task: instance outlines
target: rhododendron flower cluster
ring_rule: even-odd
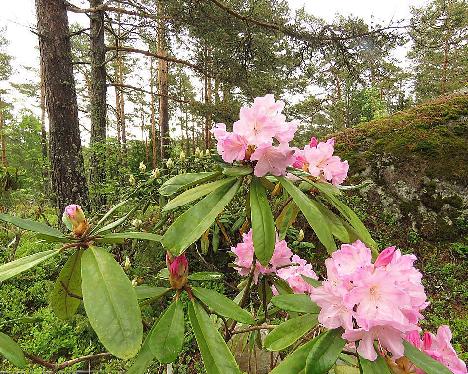
[[[340,185],[346,179],[349,167],[348,162],[346,161],[341,161],[340,157],[333,155],[335,142],[333,138],[329,139],[325,142],[318,142],[316,138],[312,137],[309,144],[304,147],[304,149],[296,149],[295,154],[294,167],[303,169],[303,170],[308,172],[313,176],[329,181],[335,185]]]
[[[308,283],[304,281],[301,275],[304,275],[314,279],[318,279],[310,264],[293,253],[287,245],[286,240],[277,240],[275,246],[274,252],[268,266],[264,267],[259,261],[256,261],[253,276],[253,282],[258,283],[259,274],[272,274],[274,273],[287,282],[295,293],[303,293],[310,292],[311,287]],[[254,248],[251,229],[248,233],[243,234],[243,241],[237,244],[237,246],[230,248],[236,257],[235,264],[237,268],[238,272],[241,276],[246,276],[250,273],[252,265],[254,253]]]
[[[366,359],[374,360],[378,357],[374,347],[374,341],[378,340],[381,346],[392,353],[393,358],[402,357],[404,352],[403,339],[406,333],[415,330],[419,330],[417,323],[422,317],[420,312],[428,305],[425,292],[421,282],[422,274],[412,265],[417,258],[413,255],[403,255],[394,247],[390,247],[384,250],[372,264],[371,250],[360,241],[350,244],[343,244],[339,250],[334,252],[331,258],[326,259],[327,279],[322,282],[322,286],[312,289],[310,298],[322,308],[319,315],[319,322],[324,326],[330,329],[340,327],[346,329],[342,337],[351,342],[359,342],[357,350],[360,355]]]
[[[217,141],[217,150],[225,162],[241,161],[248,160],[257,161],[254,171],[255,176],[263,176],[269,173],[276,176],[284,175],[287,167],[294,162],[294,149],[289,147],[289,143],[293,138],[298,126],[298,121],[287,122],[285,116],[281,113],[284,107],[284,101],[275,101],[273,94],[255,98],[253,105],[241,107],[239,120],[234,123],[232,132],[226,131],[226,125],[222,123],[216,124],[212,131]]]
[[[438,328],[436,336],[428,332],[424,332],[422,339],[421,338],[419,332],[415,330],[410,332],[406,335],[406,339],[417,348],[443,364],[455,374],[467,374],[467,369],[466,364],[460,359],[458,357],[454,349],[451,344],[452,333],[449,327],[445,325],[443,325]],[[423,370],[416,368],[416,374],[426,374]]]

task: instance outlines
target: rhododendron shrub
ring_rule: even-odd
[[[70,232],[65,233],[40,223],[0,214],[0,220],[37,233],[41,240],[56,243],[56,248],[28,256],[0,266],[0,283],[54,256],[67,257],[49,299],[51,308],[59,318],[71,318],[82,304],[90,324],[107,353],[124,360],[132,358],[128,365],[128,373],[145,373],[154,359],[164,365],[176,361],[182,351],[187,327],[196,340],[207,374],[242,373],[229,344],[238,337],[247,350],[258,348],[281,353],[282,360],[272,363],[272,374],[292,373],[326,374],[335,367],[337,373],[466,373],[466,368],[451,346],[451,334],[447,326],[441,326],[436,335],[422,332],[419,325],[428,302],[421,280],[423,275],[415,268],[416,257],[392,246],[381,250],[357,215],[342,201],[341,196],[349,165],[334,153],[334,139],[313,139],[302,147],[290,146],[299,123],[282,114],[285,104],[268,94],[241,108],[239,118],[228,132],[226,124],[216,124],[212,130],[218,152],[224,162],[214,171],[179,174],[158,185],[162,217],[151,232],[129,231],[120,229],[137,209],[146,209],[149,199],[130,198],[109,210],[102,218],[88,221],[79,205],[65,207],[63,221]],[[196,249],[199,240],[205,250],[211,230],[222,230],[227,242],[232,241],[233,267],[239,275],[238,294],[231,299],[215,290],[202,287],[199,282],[219,282],[224,274],[213,272],[191,273],[187,253]],[[107,248],[126,239],[154,241],[157,255],[165,256],[167,267],[158,272],[165,285],[142,284],[138,278],[131,282],[125,273],[132,265],[128,257],[121,267]],[[309,223],[314,244],[325,248],[330,256],[325,260],[326,276],[320,281],[314,270],[321,265],[306,261],[307,255],[285,241],[299,214]],[[239,232],[230,238],[219,218],[231,202],[238,205],[240,192],[246,194]],[[24,354],[20,346],[7,336],[0,333],[0,353],[15,365],[26,367],[26,357],[38,364],[46,362]],[[156,319],[144,340],[140,304],[159,304],[162,298],[167,307]],[[115,211],[125,204],[133,205],[123,217],[115,217]],[[74,364],[72,359],[70,363],[48,364],[54,371]],[[162,177],[156,168],[145,187]],[[173,168],[173,161],[167,159],[166,167]],[[133,230],[141,230],[142,224],[134,224]]]

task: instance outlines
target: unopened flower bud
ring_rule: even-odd
[[[151,174],[151,178],[154,179],[158,178],[160,176],[160,172],[159,168],[155,168],[155,170],[154,168]]]
[[[169,271],[169,279],[171,286],[175,289],[182,289],[186,285],[188,276],[188,262],[185,254],[178,256],[173,256],[167,251],[166,257],[166,261],[167,267]]]
[[[200,157],[200,155],[201,151],[199,147],[196,147],[195,151],[194,153],[196,157]]]
[[[205,157],[206,155],[207,157],[211,155],[211,153],[209,149],[206,149],[205,153]]]
[[[139,285],[138,279],[136,278],[134,278],[131,283],[132,283],[132,286],[135,287]]]
[[[183,150],[182,150],[179,155],[179,159],[182,161],[184,161],[186,158],[186,156]]]
[[[301,228],[297,236],[297,241],[300,242],[304,239],[304,232]]]
[[[317,147],[318,142],[316,138],[314,137],[313,136],[310,140],[309,146],[312,147]]]
[[[140,172],[144,173],[146,170],[146,165],[142,162],[140,162],[139,167]]]
[[[89,227],[89,224],[86,219],[84,213],[79,205],[72,204],[67,206],[64,211],[62,216],[62,220],[68,229],[72,231],[78,237],[82,236],[86,232]]]
[[[432,344],[432,338],[430,333],[426,332],[423,335],[423,340],[422,338],[423,344],[423,348],[425,351],[430,349]]]
[[[140,227],[142,224],[143,223],[142,220],[138,219],[133,219],[131,222],[132,226],[134,226],[136,228]]]
[[[170,169],[174,167],[174,163],[172,159],[170,158],[166,161],[166,165],[168,169]]]
[[[126,256],[124,264],[124,270],[128,270],[131,266],[131,262],[128,256]]]
[[[134,174],[130,174],[129,179],[129,181],[128,179],[130,185],[133,186],[137,185],[136,184],[136,181],[134,176],[132,175]]]
[[[396,248],[397,247],[393,246],[385,249],[380,253],[376,260],[374,264],[375,267],[380,267],[388,265],[392,260],[393,259]]]

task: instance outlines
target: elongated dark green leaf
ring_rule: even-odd
[[[158,298],[161,297],[171,289],[167,288],[161,287],[156,287],[144,285],[141,285],[134,288],[138,299]]]
[[[405,350],[405,356],[415,365],[419,368],[423,370],[427,373],[450,374],[451,372],[450,370],[439,362],[419,350],[410,343],[406,341],[403,341],[404,346]]]
[[[391,374],[391,372],[383,357],[379,355],[375,361],[370,361],[361,357],[359,357],[359,361],[362,371],[363,374]]]
[[[252,315],[234,302],[225,296],[213,290],[203,288],[193,287],[192,290],[195,296],[196,297],[215,312],[225,317],[241,322],[245,324],[254,324],[255,321]]]
[[[302,294],[287,294],[283,295],[274,296],[271,301],[274,305],[281,309],[288,311],[304,313],[311,313],[315,314],[320,312],[320,308],[312,301],[308,295]]]
[[[170,251],[173,255],[179,255],[194,242],[212,225],[216,218],[223,210],[225,206],[229,203],[236,193],[242,180],[237,180],[233,185],[229,184],[221,187],[207,196],[195,205],[190,208],[180,216],[176,220],[167,230],[162,239],[162,243],[166,249]]]
[[[347,222],[343,222],[341,218],[336,215],[320,202],[317,201],[317,206],[323,215],[327,218],[332,234],[339,240],[343,243],[351,243],[357,240],[359,236],[356,232]]]
[[[160,242],[162,238],[162,236],[153,233],[143,232],[121,232],[117,233],[112,233],[106,234],[102,236],[103,241],[107,240],[108,239],[135,239],[153,241]],[[97,240],[100,241],[100,239]]]
[[[200,304],[193,300],[189,305],[188,309],[190,322],[196,338],[202,357],[207,374],[239,374],[240,371],[231,352],[209,316]]]
[[[334,365],[346,342],[341,336],[343,332],[342,329],[334,329],[326,332],[319,336],[316,343],[312,347],[307,358],[305,374],[323,374],[328,373],[329,369]]]
[[[148,368],[152,362],[155,358],[153,351],[151,350],[150,343],[152,335],[156,327],[156,323],[155,323],[145,339],[141,348],[134,360],[131,367],[126,371],[126,374],[146,374]]]
[[[370,247],[374,251],[374,255],[379,253],[376,251],[378,247],[376,243],[372,238],[370,234],[365,226],[353,210],[350,208],[335,196],[331,194],[327,193],[322,193],[326,200],[339,211],[342,215],[351,225],[354,229],[360,240],[361,240]]]
[[[316,287],[320,287],[322,283],[319,281],[315,279],[302,275],[301,276],[303,279],[305,281],[313,287],[316,288]]]
[[[55,255],[57,255],[60,251],[60,249],[54,249],[33,254],[2,265],[0,267],[0,283],[33,267]]]
[[[316,338],[299,347],[295,351],[290,354],[276,367],[269,374],[285,374],[302,373],[305,367],[306,363],[307,357],[311,349],[316,342],[317,338]]]
[[[19,218],[2,213],[0,213],[0,220],[14,225],[23,229],[45,235],[46,236],[58,238],[62,239],[66,237],[58,230],[54,228],[49,226],[32,220]]]
[[[54,289],[53,289],[49,298],[49,302],[52,309],[57,316],[62,319],[69,319],[75,314],[81,302],[81,301],[78,297],[82,297],[81,286],[81,258],[83,251],[81,250],[76,250],[68,259],[61,271],[55,283]]]
[[[102,223],[116,210],[127,203],[128,200],[125,200],[121,202],[112,207],[109,211],[106,212],[102,218],[101,218],[90,232],[90,234],[94,233],[95,229],[96,231]]]
[[[283,209],[276,219],[275,223],[277,228],[280,240],[284,240],[288,229],[296,220],[299,210],[296,204],[291,200]]]
[[[158,321],[155,328],[152,332],[149,344],[157,360],[161,363],[166,364],[175,361],[181,351],[184,339],[184,314],[182,302],[178,300],[172,303]]]
[[[187,188],[196,184],[202,183],[209,180],[214,178],[220,174],[219,172],[202,172],[200,173],[191,173],[181,174],[173,177],[166,181],[158,190],[161,195],[165,196],[169,196],[182,189]]]
[[[310,199],[298,188],[290,181],[283,177],[278,177],[279,181],[297,205],[316,234],[320,241],[325,247],[330,254],[332,252],[337,249],[331,232],[327,224],[327,221],[316,206],[315,202]]]
[[[123,359],[127,359],[136,355],[141,345],[143,332],[140,311],[135,291],[123,270],[110,254],[101,248],[91,247],[83,252],[81,267],[83,300],[86,312],[91,325],[102,343],[113,355]]]
[[[232,167],[227,167],[223,169],[223,174],[227,175],[228,176],[243,176],[247,175],[252,174],[253,170],[250,166],[234,166]]]
[[[27,365],[23,352],[17,343],[8,336],[0,332],[0,355],[4,356],[10,362],[17,367],[23,368]]]
[[[274,220],[266,194],[265,188],[257,177],[253,177],[250,187],[250,197],[251,217],[254,248],[256,257],[262,265],[267,266],[273,254],[274,250],[276,237]]]
[[[223,274],[222,273],[214,272],[196,272],[198,273],[193,273],[188,276],[189,279],[193,281],[211,281],[218,280],[223,278]]]
[[[136,208],[131,209],[126,215],[110,223],[95,231],[94,234],[97,234],[105,232],[113,229],[124,223],[133,213],[136,209]]]
[[[168,211],[187,204],[196,200],[208,194],[225,185],[233,182],[235,178],[227,178],[200,185],[190,189],[177,196],[166,204],[163,209],[163,211]]]
[[[264,343],[265,348],[271,351],[280,351],[290,346],[315,326],[318,322],[316,314],[307,314],[290,319],[280,324],[266,336]]]

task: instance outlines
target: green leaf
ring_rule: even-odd
[[[111,230],[125,222],[136,209],[136,207],[132,209],[126,214],[126,215],[110,223],[95,231],[94,234],[98,234],[103,232]]]
[[[149,343],[152,351],[159,362],[165,364],[170,363],[176,360],[182,348],[184,337],[184,316],[183,305],[181,301],[177,300],[170,305],[158,321],[151,335]]]
[[[229,184],[222,187],[211,193],[195,205],[190,208],[176,219],[176,220],[166,231],[162,239],[162,243],[166,249],[170,251],[173,255],[178,256],[204,233],[213,223],[218,215],[222,212],[224,208],[232,199],[240,186],[241,180],[237,180],[233,185]]]
[[[446,374],[450,374],[451,372],[450,370],[439,362],[419,350],[410,343],[404,340],[403,342],[405,350],[405,355],[414,365],[428,373]]]
[[[165,294],[171,290],[170,288],[158,287],[149,286],[145,285],[141,285],[136,287],[135,286],[135,291],[136,295],[139,300],[143,299],[154,298],[156,299],[163,296]]]
[[[82,301],[78,298],[70,295],[82,296],[81,287],[81,259],[83,251],[81,250],[76,250],[68,259],[61,271],[55,283],[54,289],[52,291],[49,300],[50,305],[56,316],[62,319],[69,319],[75,314]]]
[[[24,219],[12,216],[0,212],[0,220],[14,225],[23,229],[37,233],[42,234],[46,237],[52,237],[56,238],[65,239],[65,235],[56,229],[47,225],[28,219]]]
[[[317,206],[321,213],[326,217],[333,235],[334,236],[343,243],[351,243],[359,239],[359,235],[356,232],[347,222],[343,222],[341,218],[336,215],[320,202],[317,201]]]
[[[84,251],[81,264],[82,290],[84,305],[90,323],[102,344],[114,355],[123,359],[127,359],[136,355],[141,345],[143,332],[140,311],[135,291],[123,270],[110,254],[101,248],[91,247]]]
[[[314,288],[319,287],[323,284],[321,282],[315,279],[302,275],[301,276],[305,282],[306,282]]]
[[[161,211],[168,211],[187,204],[196,200],[212,192],[221,187],[234,181],[235,178],[227,178],[200,185],[188,190],[177,196],[166,204]]]
[[[223,278],[223,274],[222,273],[214,272],[196,272],[198,273],[193,273],[188,276],[188,279],[194,281],[211,281],[218,280]]]
[[[202,288],[192,287],[193,295],[209,307],[215,312],[223,316],[240,322],[246,324],[254,324],[255,320],[250,313],[243,309],[238,305],[234,302],[225,296],[213,290]]]
[[[271,301],[273,304],[279,308],[287,311],[303,313],[311,313],[315,314],[320,312],[320,308],[312,301],[308,295],[302,294],[287,294],[283,295],[274,296]]]
[[[10,362],[17,367],[24,368],[27,364],[23,352],[17,343],[8,336],[0,332],[0,355],[4,356]]]
[[[253,170],[250,166],[234,166],[230,167],[227,167],[223,169],[223,174],[229,176],[243,176],[247,175],[252,174]]]
[[[162,238],[162,236],[153,233],[145,232],[121,232],[117,233],[111,233],[103,235],[101,238],[105,240],[98,239],[98,241],[100,241],[105,242],[106,240],[121,239],[135,239],[153,241],[160,242]]]
[[[320,241],[325,247],[329,253],[330,253],[336,250],[336,246],[331,232],[327,224],[327,222],[316,205],[316,202],[310,199],[298,188],[290,181],[283,177],[278,177],[279,181],[297,205],[304,215],[307,221],[314,231]]]
[[[44,251],[30,255],[2,265],[0,267],[0,282],[2,282],[33,267],[55,255],[59,254],[61,249],[54,249],[52,250]]]
[[[301,316],[290,319],[280,324],[266,336],[264,343],[265,348],[271,351],[280,351],[290,346],[315,326],[316,326],[318,322],[316,314],[306,314]]]
[[[318,338],[314,338],[314,339],[306,343],[287,356],[282,362],[269,373],[272,374],[286,374],[301,373],[304,369],[306,364],[306,360],[309,353],[311,349],[316,342]]]
[[[240,371],[230,350],[209,316],[200,304],[193,300],[188,306],[189,318],[193,330],[199,347],[207,374],[240,374]]]
[[[202,183],[209,180],[214,178],[219,175],[219,172],[202,172],[200,173],[187,173],[178,175],[171,178],[164,183],[158,190],[161,195],[165,196],[169,196],[180,190],[191,186],[197,184]]]
[[[354,229],[360,240],[361,240],[370,247],[374,251],[374,255],[378,255],[377,249],[378,247],[376,243],[372,238],[370,234],[363,223],[358,217],[354,211],[341,201],[335,196],[327,193],[323,193],[323,195],[327,201],[339,211],[342,215],[351,225]]]
[[[320,335],[310,351],[306,363],[306,374],[323,374],[328,372],[335,363],[346,343],[346,341],[341,338],[343,331],[342,328],[330,330]]]
[[[362,374],[391,374],[391,372],[387,364],[382,356],[378,355],[377,359],[374,361],[370,361],[359,356],[359,360],[362,371]]]
[[[253,177],[250,187],[250,200],[252,229],[255,254],[262,265],[267,266],[274,252],[276,237],[274,220],[266,194],[265,188],[257,177]]]
[[[128,200],[125,200],[121,202],[112,207],[109,211],[106,212],[102,218],[101,218],[90,232],[90,234],[94,233],[95,229],[96,231],[102,223],[116,210],[128,202]]]
[[[148,368],[154,359],[155,357],[153,352],[150,346],[150,341],[153,333],[156,327],[155,323],[145,339],[143,344],[138,354],[133,362],[131,367],[126,371],[126,374],[146,374]]]
[[[275,223],[277,228],[280,240],[284,240],[288,229],[296,220],[299,210],[298,206],[291,200],[283,209],[276,219]]]

